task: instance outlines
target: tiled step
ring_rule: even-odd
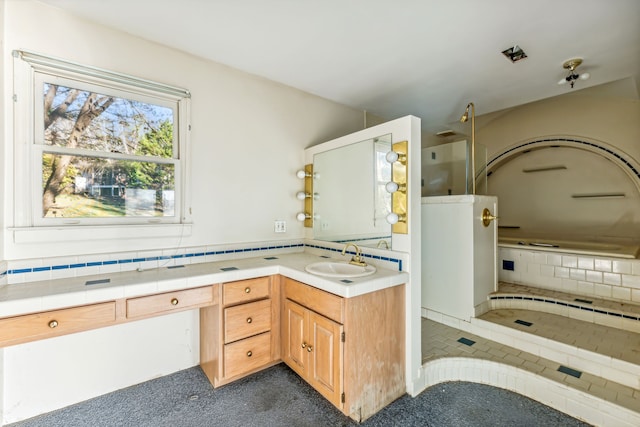
[[[459,380],[485,383],[518,392],[594,425],[613,426],[640,426],[640,390],[617,382],[607,376],[597,375],[582,371],[565,363],[546,357],[546,352],[541,352],[536,344],[531,344],[528,350],[519,349],[515,338],[492,327],[490,322],[475,319],[470,323],[432,312],[427,313],[431,319],[423,318],[422,335],[423,372],[427,386],[441,382]],[[524,332],[515,331],[524,336]]]
[[[640,334],[632,332],[548,313],[527,310],[511,309],[491,310],[471,322],[491,332],[490,336],[499,341],[520,349],[554,361],[570,368],[608,379],[635,389],[640,390]]]
[[[504,309],[519,309],[545,312],[606,326],[625,330],[640,333],[640,305],[625,301],[616,301],[572,294],[523,285],[500,282],[497,291],[489,295],[489,310]]]

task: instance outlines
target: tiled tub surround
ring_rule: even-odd
[[[21,283],[132,271],[140,269],[144,270],[185,265],[249,258],[275,256],[282,254],[306,252],[321,256],[340,257],[344,244],[306,240],[297,240],[250,243],[230,245],[216,245],[147,251],[129,252],[110,254],[80,255],[69,257],[57,257],[0,262],[0,285]],[[363,258],[367,263],[383,268],[400,271],[407,258],[405,254],[370,248],[363,248]],[[354,254],[353,249],[348,250],[349,257]]]
[[[498,247],[498,275],[499,281],[533,286],[577,295],[622,301],[629,301],[640,304],[640,259],[618,259],[610,257],[587,256],[546,252],[541,250],[521,249]]]

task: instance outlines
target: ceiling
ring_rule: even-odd
[[[459,118],[468,102],[473,101],[479,115],[629,77],[640,83],[640,0],[589,0],[571,1],[543,0],[240,0],[41,0],[90,20],[357,108],[388,119],[411,114],[422,118],[423,129],[430,132],[440,131]],[[576,82],[575,89],[556,83],[567,74],[561,64],[575,56],[585,59],[577,71],[590,73],[590,80]],[[502,55],[501,51],[518,44],[529,57],[513,64]]]

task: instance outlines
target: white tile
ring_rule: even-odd
[[[612,273],[605,273],[607,272],[603,273],[603,281],[605,284],[616,285],[620,285],[621,283],[621,276],[620,274]]]
[[[577,293],[578,289],[578,281],[574,279],[562,279],[562,287],[564,292],[573,293]]]
[[[622,274],[622,286],[638,289],[640,289],[640,276]]]
[[[546,264],[547,262],[547,256],[545,253],[541,252],[535,252],[533,255],[533,262],[539,264]]]
[[[547,264],[555,266],[562,266],[562,256],[557,254],[547,254]]]
[[[596,258],[594,264],[595,270],[606,272],[611,272],[612,270],[612,262],[611,260],[603,259]]]
[[[585,295],[590,296],[594,294],[595,290],[595,288],[594,283],[578,281],[578,293],[582,295]]]
[[[635,260],[633,261],[632,262],[632,274],[640,276],[640,260]]]
[[[562,267],[555,267],[555,277],[562,278],[569,278],[570,276],[570,268]]]
[[[586,281],[597,283],[603,283],[603,273],[599,271],[586,270]]]
[[[528,266],[527,267],[526,271],[530,274],[539,276],[540,274],[540,264],[530,263],[526,265]]]
[[[631,301],[631,289],[626,287],[614,286],[612,288],[612,298],[627,301]]]
[[[631,274],[632,270],[631,266],[631,262],[627,261],[614,260],[612,263],[612,270],[614,273]]]
[[[612,291],[611,286],[604,284],[606,285],[598,284],[594,284],[594,294],[599,297],[603,297],[610,298],[612,297]]]
[[[541,265],[540,268],[540,275],[544,277],[553,277],[554,275],[554,267],[550,265]]]
[[[576,280],[580,280],[585,281],[586,277],[585,270],[571,268],[570,271],[570,278]]]
[[[578,260],[578,268],[588,270],[593,270],[594,268],[594,258],[586,257],[579,257]]]
[[[636,289],[632,289],[631,292],[631,300],[634,302],[640,303],[640,290]]]
[[[577,256],[563,255],[562,258],[562,265],[563,267],[576,268],[578,267],[578,260]]]

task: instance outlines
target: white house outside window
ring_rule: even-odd
[[[17,191],[21,186],[32,194],[30,198],[23,198],[23,204],[30,203],[32,207],[17,206],[18,210],[31,211],[31,223],[21,226],[180,223],[183,219],[187,121],[189,91],[123,75],[26,52],[18,52],[16,62],[21,62],[15,72],[29,75],[25,79],[31,89],[31,117],[26,118],[32,130],[25,135],[31,142],[28,153],[31,184],[28,188],[17,182]]]

